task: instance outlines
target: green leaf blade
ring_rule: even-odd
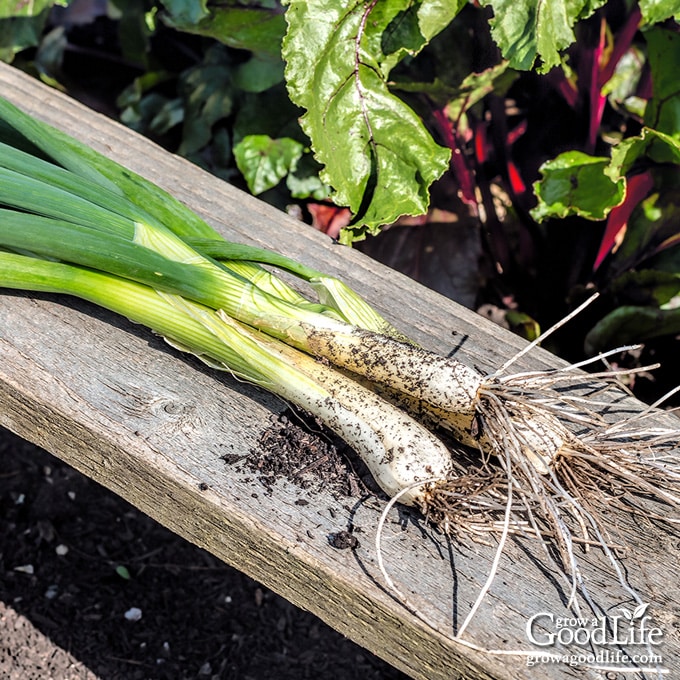
[[[607,174],[610,161],[604,157],[593,157],[579,151],[571,151],[561,154],[556,158],[543,164],[540,170],[543,177],[533,186],[539,202],[530,214],[538,221],[551,217],[563,218],[572,215],[577,215],[593,220],[603,220],[612,208],[621,203],[625,194],[625,179],[612,180]]]
[[[304,149],[302,144],[292,138],[273,139],[266,135],[248,135],[235,146],[233,150],[237,165],[247,182],[249,189],[253,195],[258,195],[274,187],[285,177],[297,167],[297,163],[303,154]]]
[[[311,140],[316,159],[324,166],[320,179],[334,188],[333,200],[339,205],[347,205],[356,216],[357,228],[342,235],[346,243],[362,237],[364,230],[372,231],[404,214],[420,214],[428,210],[428,186],[448,168],[450,152],[434,143],[419,117],[402,101],[390,93],[384,76],[382,42],[383,32],[407,3],[402,2],[344,3],[334,0],[304,2],[292,0],[286,15],[289,27],[284,43],[284,55],[289,93],[294,103],[308,110],[301,120],[302,127]]]
[[[676,334],[680,332],[680,308],[668,309],[660,309],[656,307],[626,305],[617,308],[598,322],[587,334],[585,340],[585,348],[587,353],[591,355],[610,347],[648,340],[666,335]]]
[[[677,140],[680,140],[680,82],[677,75],[677,66],[680,61],[680,35],[672,31],[658,26],[645,32],[645,38],[647,42],[649,63],[651,72],[653,87],[653,96],[650,100],[645,111],[645,124],[659,132],[669,134]]]
[[[165,23],[178,30],[215,39],[232,48],[248,50],[258,54],[274,57],[280,53],[281,41],[285,31],[285,21],[279,7],[236,7],[231,4],[223,5],[214,2],[209,5],[203,4],[207,10],[196,14],[198,20],[192,20],[189,10],[170,14],[164,17]],[[187,9],[193,5],[189,1]]]
[[[24,0],[5,0],[5,2],[0,2],[0,19],[19,17],[35,17],[48,10],[55,4],[63,6],[69,3],[63,1],[47,0],[35,0],[31,2],[27,2]]]
[[[207,0],[199,0],[199,3],[194,0],[160,0],[174,22],[180,24],[195,24],[208,15]]]
[[[0,118],[5,126],[0,127],[0,139],[24,148],[29,147],[34,154],[38,148],[44,154],[75,174],[116,194],[124,196],[133,203],[151,214],[180,236],[207,237],[218,237],[217,232],[197,215],[178,200],[148,180],[132,172],[74,138],[28,115],[0,96]]]
[[[494,17],[490,22],[494,39],[512,68],[520,70],[529,70],[537,64],[538,72],[546,73],[552,68],[560,64],[560,52],[573,43],[575,39],[573,28],[577,21],[588,17],[598,8],[604,4],[607,0],[482,0],[482,4],[493,9]]]
[[[380,66],[386,78],[391,69],[407,55],[415,56],[439,33],[452,21],[466,3],[466,0],[427,0],[420,2],[393,2],[378,3],[372,13],[372,20],[376,20],[374,15],[381,10],[385,12],[389,20],[384,31],[380,36],[381,51],[386,55]],[[402,6],[401,10],[392,17],[395,6]]]
[[[644,23],[650,25],[664,21],[672,17],[676,19],[680,19],[680,3],[676,0],[640,0],[639,4]]]
[[[610,166],[606,172],[614,181],[628,173],[638,159],[646,156],[658,163],[680,164],[680,141],[668,135],[649,128],[643,128],[640,135],[626,139],[612,149],[612,156]]]
[[[0,16],[0,60],[11,63],[16,54],[27,48],[38,46],[49,17],[50,7],[46,7],[39,13],[27,13],[19,15],[7,14]]]

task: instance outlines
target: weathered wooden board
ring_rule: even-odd
[[[0,424],[43,447],[116,492],[166,526],[325,620],[333,627],[414,677],[431,680],[456,678],[603,677],[603,672],[563,663],[529,667],[525,657],[479,653],[432,630],[385,591],[372,542],[382,503],[338,499],[325,492],[311,493],[280,481],[269,495],[253,476],[224,463],[223,454],[247,455],[283,403],[257,389],[208,370],[171,349],[144,329],[82,302],[60,297],[0,294]],[[346,248],[166,152],[127,129],[91,111],[9,67],[0,64],[0,93],[28,112],[64,130],[168,190],[203,215],[229,239],[269,246],[313,266],[342,276],[403,330],[430,349],[455,355],[483,369],[491,369],[522,346],[522,341],[452,302]],[[452,545],[422,530],[414,519],[401,522],[396,509],[386,531],[383,559],[401,588],[444,632],[462,622],[485,579],[495,550],[482,544]],[[484,648],[541,652],[527,640],[526,622],[540,611],[566,617],[564,594],[553,577],[542,569],[540,554],[527,552],[531,544],[511,543],[494,586],[468,631],[468,638]],[[663,667],[680,675],[678,539],[614,514],[612,520],[627,527],[633,552],[625,561],[631,578],[665,637],[654,651],[663,656]],[[591,591],[608,606],[630,603],[606,572],[598,572],[598,556],[592,552]],[[328,543],[328,536],[351,524],[361,529],[361,545],[354,551],[336,549]],[[521,363],[525,367],[558,366],[558,360],[540,349]]]

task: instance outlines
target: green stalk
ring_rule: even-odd
[[[28,115],[0,96],[0,117],[6,125],[0,131],[3,141],[15,146],[17,136],[25,142],[22,146],[39,150],[64,168],[114,193],[125,197],[140,209],[153,215],[160,222],[180,235],[197,237],[220,238],[219,234],[197,215],[174,197],[151,182],[100,154],[93,149],[63,132]]]
[[[219,236],[212,238],[197,238],[184,235],[184,240],[198,251],[205,255],[220,261],[250,261],[269,265],[287,271],[308,282],[315,278],[323,276],[323,274],[290,258],[270,250],[254,246],[229,242]]]
[[[16,250],[33,252],[43,256],[98,270],[136,281],[167,292],[184,296],[215,309],[221,309],[240,321],[263,329],[279,338],[292,341],[305,350],[305,339],[310,327],[330,329],[348,328],[346,324],[334,318],[274,297],[263,291],[250,281],[207,260],[179,241],[179,259],[164,257],[159,251],[167,250],[167,241],[163,234],[139,224],[133,240],[85,226],[32,214],[0,209],[0,246]]]
[[[146,211],[130,202],[128,198],[121,193],[102,186],[50,162],[0,142],[0,167],[42,184],[37,192],[48,192],[56,189],[84,200],[89,204],[104,208],[114,214],[136,221],[142,220],[160,227],[162,225]]]
[[[134,239],[135,223],[142,222],[164,232],[168,231],[150,215],[124,197],[60,167],[0,142],[0,201],[15,207],[48,216],[65,219],[115,233],[123,233]],[[321,305],[310,302],[284,282],[253,262],[247,262],[240,255],[237,244],[233,244],[236,262],[223,262],[229,269],[250,280],[263,289],[294,304],[306,306],[317,311],[323,311]],[[220,239],[221,245],[230,246],[224,239]],[[216,239],[202,239],[212,244]],[[35,196],[40,196],[40,202],[34,202]],[[258,248],[263,254],[269,252]],[[280,258],[292,263],[288,258]]]
[[[205,231],[181,224],[176,215],[172,216],[167,227],[130,219],[71,192],[80,190],[74,181],[66,188],[55,187],[17,172],[5,170],[8,180],[2,193],[2,200],[17,207],[71,220],[78,224],[7,211],[0,222],[0,245],[22,251],[32,252],[124,277],[223,311],[234,319],[259,329],[304,351],[378,382],[389,385],[446,410],[456,409],[465,404],[463,419],[467,427],[473,417],[474,399],[481,380],[475,372],[436,355],[394,340],[381,332],[389,329],[359,297],[353,301],[357,312],[347,311],[352,305],[348,289],[337,282],[330,296],[343,317],[369,327],[370,332],[338,319],[338,313],[318,312],[273,295],[193,249],[179,237],[205,238]],[[0,112],[10,116],[9,123],[34,144],[82,177],[98,183],[106,172],[122,180],[119,192],[137,204],[142,203],[158,219],[155,203],[160,195],[147,181],[133,182],[136,190],[132,191],[131,174],[60,133],[0,103]],[[312,282],[320,273],[298,267]]]
[[[0,204],[79,224],[114,234],[121,233],[133,238],[134,232],[134,222],[107,209],[80,198],[62,189],[25,175],[0,167]]]
[[[234,261],[249,261],[276,267],[293,274],[309,283],[317,293],[320,303],[338,312],[347,323],[360,328],[387,335],[400,341],[411,342],[406,336],[395,328],[375,310],[359,295],[339,279],[324,274],[283,255],[266,249],[229,242],[221,238],[215,239],[185,237],[186,242],[204,255],[226,263],[232,269]]]
[[[243,260],[231,260],[219,261],[220,265],[258,286],[262,290],[274,296],[291,303],[318,312],[330,313],[331,308],[321,304],[310,301],[280,278],[276,276],[257,263]]]
[[[155,185],[58,130],[29,116],[0,97],[0,116],[15,134],[22,137],[83,181],[79,183],[62,172],[51,171],[43,166],[41,170],[25,168],[25,172],[34,177],[42,177],[46,182],[82,197],[113,212],[157,226],[161,224],[205,255],[221,260],[242,260],[278,267],[308,281],[316,291],[321,304],[336,311],[349,324],[387,335],[403,341],[409,340],[381,316],[357,294],[340,281],[269,250],[229,243],[208,224],[175,198]],[[260,274],[259,285],[272,293],[285,294],[287,300],[296,303],[292,291],[279,280],[271,279],[267,283]],[[133,204],[138,212],[130,212],[128,204]],[[98,196],[97,186],[103,191]],[[241,269],[241,275],[249,276]],[[6,141],[13,141],[6,135]]]
[[[194,347],[197,355],[206,355],[223,364],[241,378],[258,383],[268,383],[266,376],[257,373],[228,345],[219,341],[211,334],[190,318],[177,312],[153,288],[113,276],[83,268],[0,250],[0,287],[14,289],[72,295],[94,303],[124,316],[133,321],[144,325],[174,342]]]
[[[222,310],[234,319],[259,329],[297,348],[366,377],[371,381],[389,385],[446,410],[460,410],[463,427],[470,428],[474,414],[475,395],[481,379],[475,371],[439,356],[382,335],[359,329],[335,318],[300,307],[266,293],[252,283],[204,259],[181,242],[189,255],[183,260],[166,258],[154,249],[156,237],[163,244],[164,235],[142,225],[136,225],[143,238],[136,233],[133,241],[95,229],[41,216],[0,209],[0,246],[35,253],[133,280],[169,293],[183,296],[216,310]],[[150,247],[139,242],[151,241]]]

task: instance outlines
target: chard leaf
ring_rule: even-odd
[[[539,203],[532,211],[532,216],[538,221],[551,217],[563,218],[573,214],[594,220],[604,219],[610,210],[623,200],[625,193],[625,179],[612,180],[606,173],[610,160],[605,157],[593,157],[578,151],[569,151],[561,154],[556,158],[543,164],[540,169],[542,178],[533,185]]]
[[[178,151],[182,155],[188,156],[198,151],[208,144],[212,136],[212,126],[231,113],[233,105],[233,89],[229,78],[224,75],[228,72],[225,66],[229,66],[229,60],[225,50],[221,45],[214,45],[206,54],[202,63],[184,72],[180,77],[179,88],[185,106],[182,142]]]
[[[604,4],[607,0],[482,0],[482,4],[493,8],[494,16],[490,21],[493,37],[512,68],[520,70],[529,70],[537,64],[539,72],[546,73],[556,66],[560,64],[560,52],[572,44],[575,40],[573,28],[577,21],[587,18],[598,8]]]
[[[69,0],[35,0],[31,2],[26,2],[26,0],[6,0],[0,3],[0,19],[19,17],[38,17],[43,11],[48,10],[54,5],[66,6]]]
[[[612,209],[621,203],[626,194],[626,176],[639,158],[643,157],[659,163],[680,164],[680,142],[669,135],[645,127],[639,136],[628,138],[612,148],[611,159],[603,157],[593,157],[578,151],[565,152],[554,159],[543,164],[540,169],[542,178],[533,185],[539,203],[532,211],[532,216],[538,221],[551,217],[565,217],[569,215],[577,215],[594,220],[604,219]]]
[[[5,18],[0,18],[0,60],[11,63],[17,53],[27,48],[38,45],[50,12],[49,8],[45,8],[42,13],[34,16],[9,16]]]
[[[680,62],[680,35],[670,30],[657,27],[645,32],[648,50],[648,56],[653,86],[653,96],[649,101],[645,111],[645,124],[661,133],[665,133],[672,136],[676,139],[680,139],[680,82],[678,78],[677,69]]]
[[[680,333],[680,308],[660,309],[658,307],[625,305],[617,308],[598,322],[587,334],[585,340],[585,350],[590,356],[610,347],[640,342],[661,336]]]
[[[455,17],[466,3],[466,0],[428,0],[424,2],[410,2],[404,3],[386,2],[378,3],[375,8],[377,14],[384,10],[390,17],[393,11],[392,7],[397,4],[406,6],[391,19],[381,37],[381,50],[385,56],[381,62],[381,68],[386,78],[389,74],[390,70],[406,56],[415,56],[429,43],[431,39],[445,28]]]
[[[254,195],[258,195],[276,186],[285,176],[296,169],[297,163],[303,153],[304,148],[302,144],[292,138],[273,139],[266,135],[250,135],[245,137],[232,149],[239,169],[247,181],[250,192]]]
[[[184,107],[180,98],[166,100],[159,108],[149,123],[149,129],[157,134],[162,135],[166,133],[177,125],[183,122],[185,116]]]
[[[233,136],[235,144],[246,136],[252,134],[265,134],[273,138],[292,137],[309,147],[309,141],[300,128],[298,121],[302,111],[291,103],[286,91],[285,84],[281,83],[258,94],[248,93],[242,93],[239,97],[239,106],[236,112],[233,128]]]
[[[290,0],[286,15],[288,30],[283,45],[287,84],[292,101],[307,110],[300,123],[311,140],[315,156],[324,167],[320,179],[334,188],[335,204],[348,206],[356,217],[353,232],[344,230],[340,240],[347,242],[363,237],[363,229],[373,231],[405,214],[424,214],[429,203],[428,186],[448,168],[450,151],[435,144],[419,117],[407,105],[388,91],[386,76],[396,59],[395,52],[384,53],[396,45],[390,36],[402,20],[408,24],[409,53],[418,51],[436,31],[445,27],[453,12],[444,2],[384,0],[342,2],[338,0]],[[422,40],[415,40],[415,22],[419,27]]]
[[[612,156],[610,165],[606,172],[615,181],[619,178],[625,176],[638,158],[645,156],[658,163],[665,163],[680,164],[680,141],[668,135],[649,128],[643,128],[639,136],[628,138],[612,148]]]
[[[621,276],[614,280],[609,289],[611,293],[615,294],[618,300],[623,300],[638,305],[661,306],[667,304],[680,293],[680,274],[650,269],[637,270],[631,270],[624,272]]]
[[[235,86],[244,92],[260,93],[283,81],[284,77],[284,66],[279,56],[272,56],[264,54],[255,54],[246,62],[241,64],[234,69],[233,81]]]
[[[649,25],[662,22],[669,18],[673,17],[680,20],[680,3],[676,0],[639,0],[640,9],[645,23]]]
[[[456,92],[446,106],[447,117],[452,121],[458,121],[463,113],[496,89],[498,85],[498,80],[507,72],[508,62],[502,62],[479,73],[472,73],[466,76]],[[514,78],[514,74],[510,74],[509,80]]]
[[[285,30],[285,21],[280,7],[273,3],[264,2],[256,3],[248,3],[248,6],[235,6],[223,3],[212,3],[202,0],[200,10],[196,8],[198,20],[191,20],[189,10],[179,13],[171,13],[163,17],[166,24],[178,30],[213,38],[232,48],[249,50],[256,53],[274,57],[280,54],[281,43]],[[194,1],[186,0],[187,7],[195,5]]]
[[[322,182],[319,176],[319,168],[311,153],[307,152],[302,156],[296,166],[288,175],[286,179],[286,184],[293,198],[300,199],[304,199],[311,198],[317,201],[323,201],[328,200],[330,192],[330,188]]]
[[[643,268],[675,274],[680,272],[680,233],[678,226],[680,222],[680,191],[671,177],[663,178],[657,173],[657,186],[651,194],[641,201],[628,220],[624,237],[612,258],[609,271],[620,272]],[[634,304],[640,304],[637,299]]]
[[[173,23],[178,24],[195,24],[208,15],[207,0],[199,0],[197,3],[196,0],[161,0],[161,1]]]

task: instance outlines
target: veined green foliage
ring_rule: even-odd
[[[162,0],[168,13],[163,17],[165,22],[178,30],[214,38],[231,47],[252,51],[258,54],[277,56],[285,28],[285,23],[279,7],[272,2],[268,8],[263,2],[258,7],[238,6],[234,3],[208,3],[202,0],[199,8],[195,2],[179,2],[175,0]]]
[[[250,192],[254,195],[258,195],[274,187],[285,177],[296,169],[298,160],[302,157],[304,149],[302,144],[295,140],[290,138],[273,139],[266,135],[248,135],[234,147],[233,151],[239,169],[246,179]]]
[[[603,220],[625,197],[627,175],[638,161],[643,158],[653,162],[680,165],[680,142],[669,135],[649,128],[644,128],[639,135],[624,140],[612,148],[611,158],[591,156],[579,151],[564,152],[556,158],[546,162],[540,167],[542,178],[533,186],[539,203],[532,211],[532,216],[539,221],[551,217],[563,218],[574,214],[593,220]]]
[[[579,0],[572,2],[565,0],[482,0],[482,4],[492,8],[494,16],[491,20],[492,35],[511,67],[520,70],[529,70],[536,65],[539,72],[546,73],[560,64],[560,52],[570,46],[575,40],[573,28],[577,22],[588,17],[597,9],[605,4],[606,0]]]
[[[569,215],[577,215],[591,219],[604,219],[611,209],[623,200],[625,193],[625,179],[621,178],[614,182],[605,174],[610,160],[604,157],[594,157],[578,151],[569,151],[541,165],[542,179],[534,184],[534,189],[539,201],[538,205],[532,212],[532,216],[538,221],[551,217],[565,218]]]
[[[585,347],[587,352],[593,355],[615,344],[637,342],[643,341],[662,336],[680,333],[680,308],[661,309],[654,306],[634,306],[624,305],[611,312],[599,321],[588,333],[585,338]]]
[[[411,3],[406,0],[385,0],[341,2],[291,0],[286,13],[288,29],[283,45],[287,82],[292,101],[307,110],[300,123],[310,138],[316,158],[324,167],[320,178],[334,188],[333,201],[349,207],[355,216],[355,226],[341,235],[341,240],[351,241],[361,237],[364,230],[373,231],[405,214],[420,214],[426,212],[429,201],[428,187],[448,168],[450,152],[436,144],[414,111],[389,91],[386,79],[391,67],[406,53],[417,53],[429,39],[448,24],[459,8],[457,3],[426,2]],[[403,47],[403,39],[389,45],[397,30],[407,26],[411,44],[408,50]]]
[[[645,37],[647,44],[653,89],[653,96],[650,100],[645,111],[645,122],[649,127],[673,137],[676,141],[680,139],[680,86],[677,75],[677,66],[680,60],[680,35],[672,30],[657,26],[645,31]],[[680,2],[676,2],[676,13],[680,16]]]
[[[676,0],[639,0],[640,9],[645,23],[649,25],[662,22],[672,17],[677,20],[680,19],[680,3]]]

